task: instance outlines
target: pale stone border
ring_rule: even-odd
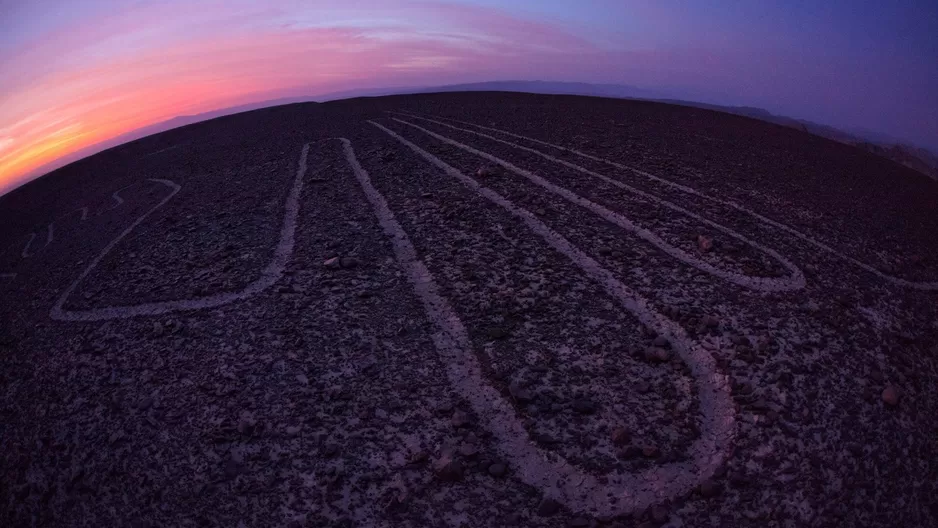
[[[438,119],[443,119],[525,140],[567,152],[620,169],[630,171],[646,178],[709,201],[733,208],[750,216],[764,223],[784,231],[815,247],[842,259],[894,285],[921,290],[933,291],[938,289],[938,281],[923,282],[919,281],[911,281],[882,272],[873,267],[843,253],[787,225],[774,220],[734,202],[710,196],[693,188],[664,178],[630,166],[592,155],[573,149],[496,128],[475,124],[470,122],[437,116],[433,116]],[[397,112],[403,115],[414,117],[420,117],[412,114]],[[517,144],[519,148],[528,149]],[[469,132],[473,132],[466,129],[460,129]]]
[[[155,302],[121,306],[112,306],[82,310],[67,310],[63,308],[68,298],[78,286],[119,242],[129,234],[152,213],[164,205],[180,190],[180,186],[168,180],[151,180],[169,186],[173,191],[152,208],[138,218],[106,246],[63,293],[50,311],[50,317],[55,320],[72,321],[91,321],[124,318],[146,315],[156,315],[179,311],[196,310],[217,307],[254,296],[270,287],[282,277],[286,264],[293,252],[295,239],[295,232],[300,204],[299,200],[307,167],[307,158],[310,144],[305,144],[302,150],[294,182],[286,200],[284,218],[279,240],[270,263],[262,270],[259,278],[249,284],[242,291],[214,294],[197,298]],[[123,203],[118,190],[112,196],[117,202]]]
[[[647,241],[672,257],[702,271],[740,286],[763,291],[785,291],[801,289],[805,286],[805,279],[801,270],[782,255],[726,227],[698,215],[684,208],[655,196],[579,166],[532,149],[477,132],[452,126],[446,123],[424,118],[414,117],[454,129],[478,135],[540,156],[639,195],[649,200],[693,218],[772,257],[788,270],[790,276],[782,278],[755,277],[718,268],[709,263],[670,244],[649,230],[637,225],[622,215],[524,169],[518,167],[509,162],[409,122],[394,117],[394,120],[417,129],[437,139],[493,162],[564,198],[570,202],[588,209],[603,218]]]
[[[635,474],[615,472],[605,476],[604,482],[563,459],[549,455],[533,442],[511,406],[494,387],[486,383],[462,321],[443,296],[432,275],[417,255],[406,233],[394,217],[384,198],[372,185],[368,174],[356,160],[350,144],[345,140],[346,156],[394,249],[396,257],[406,272],[430,319],[437,328],[433,340],[446,368],[450,383],[468,402],[494,436],[499,450],[510,460],[515,474],[524,482],[541,490],[574,511],[606,516],[630,513],[690,492],[703,481],[711,477],[729,454],[735,429],[735,411],[726,377],[718,373],[714,358],[702,346],[690,339],[679,325],[657,312],[641,297],[615,278],[613,274],[562,236],[537,219],[532,213],[518,206],[382,125],[369,122],[465,186],[522,220],[530,230],[569,259],[642,323],[668,339],[675,351],[689,367],[698,387],[701,415],[701,433],[690,448],[692,462],[662,464]]]

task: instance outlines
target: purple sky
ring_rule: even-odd
[[[788,1],[514,0],[465,0],[412,2],[327,0],[211,1],[92,1],[0,0],[0,190],[20,183],[57,158],[128,131],[176,116],[289,95],[316,95],[345,89],[390,86],[420,86],[507,79],[619,83],[668,91],[683,98],[722,104],[750,105],[851,130],[863,128],[938,150],[938,1]]]

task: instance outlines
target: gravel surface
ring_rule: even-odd
[[[701,109],[584,97],[475,93],[387,97],[279,107],[221,118],[145,138],[67,166],[0,199],[0,526],[910,526],[938,525],[938,215],[938,185],[899,165],[795,130]]]

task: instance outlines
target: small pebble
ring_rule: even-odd
[[[506,465],[502,463],[492,463],[488,468],[488,472],[491,476],[496,477],[501,477],[505,475],[507,471]]]
[[[460,410],[456,410],[452,415],[451,422],[454,427],[459,428],[468,425],[470,421],[469,416],[464,412]]]
[[[700,484],[699,490],[702,496],[706,498],[710,498],[715,496],[719,494],[720,490],[719,485],[712,481],[708,480]]]
[[[549,498],[544,498],[538,507],[537,512],[538,516],[547,517],[554,515],[559,512],[560,508],[560,504],[553,499]]]
[[[882,392],[882,399],[886,404],[890,406],[894,406],[898,405],[900,397],[897,389],[891,385],[887,385]]]

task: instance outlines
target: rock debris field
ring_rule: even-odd
[[[803,132],[736,116],[664,104],[579,97],[492,93],[399,96],[283,106],[225,117],[144,138],[72,164],[0,198],[0,526],[171,526],[654,527],[937,526],[938,507],[938,183],[889,161]]]

